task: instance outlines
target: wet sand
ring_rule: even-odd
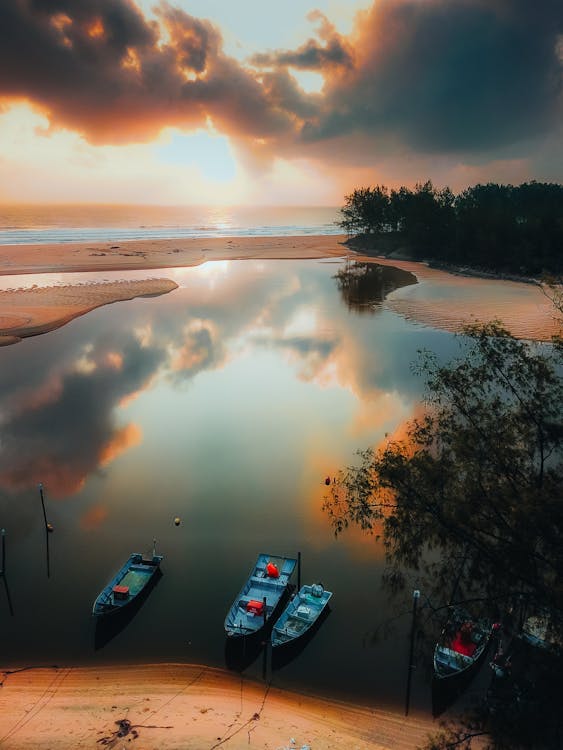
[[[32,245],[0,246],[0,275],[146,270],[193,266],[212,260],[267,259],[319,259],[346,255],[346,248],[339,244],[345,237],[262,237],[143,241],[122,243]],[[168,279],[148,279],[135,281],[40,287],[0,291],[0,346],[16,343],[25,337],[47,332],[63,325],[74,318],[100,306],[141,296],[148,296],[166,293],[176,288],[176,283]]]
[[[268,259],[309,259],[342,256],[354,253],[341,243],[346,239],[344,235],[332,236],[302,236],[223,238],[148,240],[113,243],[102,243],[23,245],[0,245],[0,275],[15,274],[60,272],[78,272],[167,268],[193,266],[211,260]]]
[[[562,328],[551,303],[534,284],[463,276],[429,267],[422,263],[362,255],[344,245],[345,235],[334,236],[262,237],[150,240],[117,243],[97,243],[0,246],[0,276],[73,272],[80,273],[115,271],[147,271],[147,278],[133,282],[91,283],[63,287],[49,286],[34,289],[0,291],[0,345],[14,343],[24,337],[49,331],[99,306],[139,296],[162,294],[173,290],[177,286],[172,280],[148,278],[158,268],[160,276],[166,277],[166,269],[195,266],[210,261],[257,259],[326,259],[347,257],[355,261],[391,265],[411,271],[418,278],[418,284],[391,293],[386,300],[386,306],[409,320],[455,333],[464,323],[500,319],[516,337],[547,341]]]
[[[174,281],[166,279],[147,279],[139,281],[125,281],[106,283],[71,285],[0,291],[0,346],[16,343],[25,337],[41,334],[55,329],[67,323],[75,318],[103,305],[144,296],[155,296],[167,293],[178,287]]]
[[[153,665],[76,668],[45,668],[0,674],[4,681],[0,690],[0,746],[6,750],[36,750],[82,748],[136,748],[140,750],[210,750],[221,747],[230,750],[257,748],[264,750],[352,750],[411,750],[423,744],[428,734],[438,729],[438,723],[429,718],[354,706],[350,704],[289,693],[226,671],[194,665]]]

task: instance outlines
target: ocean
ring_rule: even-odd
[[[102,205],[0,205],[0,244],[28,244],[118,241],[173,238],[177,239],[234,236],[328,235],[341,234],[342,230],[336,223],[339,217],[339,207],[284,206],[256,207]]]

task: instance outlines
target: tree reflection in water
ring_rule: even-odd
[[[374,313],[382,304],[388,294],[396,289],[418,283],[417,279],[412,273],[396,267],[380,265],[375,263],[355,262],[348,262],[335,276],[338,288],[348,308],[359,313]]]

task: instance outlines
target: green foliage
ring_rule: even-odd
[[[563,644],[563,365],[561,347],[515,340],[498,322],[466,327],[459,339],[461,357],[444,366],[430,353],[422,353],[416,371],[427,380],[426,415],[409,423],[407,439],[389,442],[377,451],[362,451],[359,463],[339,473],[339,480],[324,503],[337,535],[352,523],[366,530],[381,528],[387,556],[387,581],[394,590],[404,585],[405,571],[416,569],[417,581],[434,610],[449,604],[455,589],[455,601],[470,601],[473,609],[480,607],[491,617],[507,612],[512,602],[524,602],[531,611],[548,611],[556,641]],[[445,730],[427,748],[470,747],[472,733],[486,730],[491,736],[491,748],[511,747],[504,742],[510,734],[513,747],[543,747],[517,726],[526,714],[523,703],[515,709],[515,701],[522,699],[511,695],[493,714],[486,705],[476,720],[462,730]],[[541,704],[549,707],[542,733],[560,730],[558,711],[553,711],[552,682],[542,672],[532,691],[537,699],[543,686],[551,685]],[[549,663],[559,663],[554,653]]]
[[[563,478],[563,387],[557,350],[516,340],[497,323],[466,327],[463,356],[453,364],[441,366],[429,352],[422,355],[418,370],[427,378],[427,415],[410,423],[407,441],[391,442],[378,452],[363,451],[360,464],[341,473],[339,482],[325,506],[338,533],[351,522],[370,529],[376,521],[382,521],[390,563],[403,567],[419,567],[426,551],[438,548],[443,554],[459,557],[460,547],[466,551],[466,589],[477,580],[491,598],[511,592],[532,596],[539,604],[563,610],[563,504],[561,495]]]
[[[497,271],[507,271],[536,276],[546,271],[559,272],[563,265],[563,185],[530,181],[519,186],[490,184],[472,186],[456,196],[448,187],[438,191],[429,180],[411,190],[405,187],[390,191],[384,186],[361,188],[346,196],[340,226],[349,234],[382,234],[397,233],[397,241],[403,241],[415,257],[458,263],[467,263],[475,267]]]

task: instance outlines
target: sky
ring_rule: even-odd
[[[260,0],[169,0],[2,0],[0,7],[0,203],[91,203],[261,205],[341,205],[345,194],[364,184],[411,185],[428,179],[457,191],[479,182],[561,181],[563,174],[562,64],[563,60],[563,6],[559,0],[419,0]]]

